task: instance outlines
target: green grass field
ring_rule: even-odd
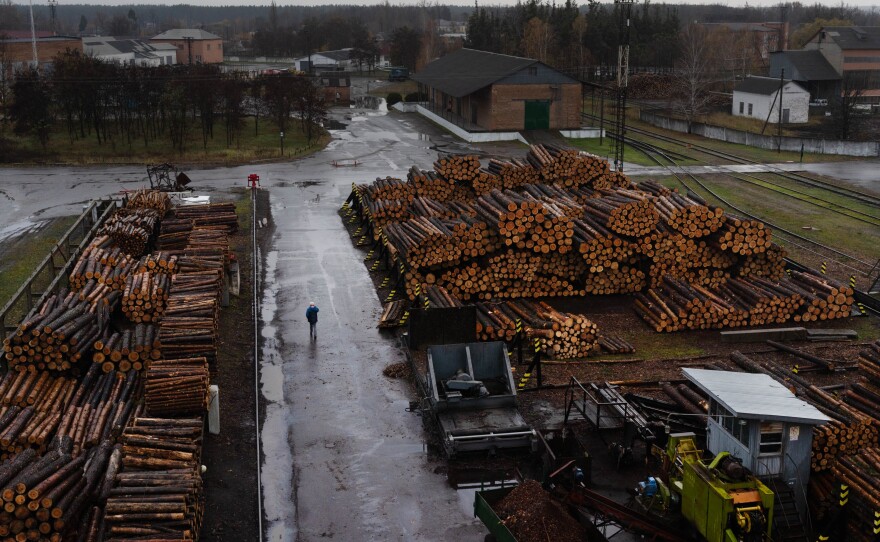
[[[34,137],[7,136],[11,145],[8,161],[14,163],[55,163],[88,165],[92,164],[151,163],[168,161],[228,165],[239,164],[262,160],[274,160],[300,157],[323,147],[329,138],[318,128],[310,145],[298,122],[292,119],[285,133],[283,158],[279,131],[274,123],[266,119],[259,119],[259,131],[255,135],[255,119],[248,118],[238,137],[231,145],[227,146],[225,130],[219,122],[214,128],[214,137],[203,144],[201,130],[196,124],[191,124],[184,153],[174,149],[168,139],[164,138],[144,144],[143,140],[124,141],[119,137],[105,143],[98,143],[94,136],[71,141],[63,125],[55,126],[45,151]]]
[[[57,218],[38,231],[24,235],[12,241],[0,245],[0,254],[15,256],[0,258],[0,308],[4,307],[25,281],[49,253],[61,237],[73,224],[77,220],[76,216]],[[48,273],[44,273],[35,284],[35,292],[49,284]],[[23,314],[13,314],[13,316],[23,316]]]

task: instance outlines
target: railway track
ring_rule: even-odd
[[[800,173],[790,172],[780,168],[765,164],[730,153],[644,129],[633,127],[627,127],[627,132],[632,133],[673,144],[673,145],[691,149],[739,164],[754,165],[760,164],[769,169],[771,173],[790,181],[814,188],[818,188],[829,192],[867,205],[880,206],[880,197],[866,192],[838,185]],[[640,141],[670,154],[676,154],[682,158],[699,162],[704,161],[648,142]],[[584,113],[582,117],[594,120],[599,120],[596,116]],[[632,145],[632,141],[639,141],[628,136],[627,143]],[[730,172],[739,175],[753,176],[737,172]],[[787,189],[774,183],[770,183],[778,188]],[[613,132],[608,132],[610,137],[617,137]],[[880,217],[871,217],[879,221]],[[815,196],[810,196],[817,199],[822,199]],[[832,203],[833,206],[841,206]],[[853,214],[859,214],[858,210]]]

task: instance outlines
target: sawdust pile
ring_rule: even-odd
[[[383,370],[384,376],[391,378],[408,378],[411,374],[411,369],[408,363],[404,362],[400,362],[402,363],[397,363],[386,366]]]
[[[564,508],[561,504],[551,500],[550,496],[537,481],[529,480],[519,485],[497,504],[496,512],[504,524],[519,542],[581,542],[586,539],[584,529]]]

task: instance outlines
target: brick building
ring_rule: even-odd
[[[223,46],[221,37],[200,29],[171,29],[150,39],[151,43],[168,43],[174,45],[177,49],[177,63],[183,64],[200,63],[209,64],[223,62]]]
[[[411,78],[419,84],[419,90],[427,99],[427,107],[439,115],[471,131],[513,131],[537,129],[573,129],[581,126],[581,83],[537,60],[468,49],[460,49],[432,62]]]
[[[346,72],[332,71],[328,72],[322,72],[319,77],[320,86],[323,91],[324,102],[329,105],[344,104],[350,103],[351,99],[351,81],[350,74]]]
[[[31,37],[24,38],[18,37],[0,40],[0,60],[3,64],[4,76],[11,76],[16,72],[33,64],[33,49]],[[41,68],[45,68],[51,65],[55,56],[68,50],[83,52],[83,47],[81,39],[77,37],[61,36],[50,36],[36,38],[37,57]]]
[[[880,104],[880,27],[852,27],[823,27],[805,44],[804,50],[817,51],[824,57],[840,76],[842,88],[848,87],[851,79],[865,82],[859,101],[868,104]]]

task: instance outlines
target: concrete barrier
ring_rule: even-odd
[[[780,144],[778,137],[759,134],[718,126],[693,122],[691,128],[690,133],[711,139],[746,145],[769,150],[776,150],[778,145],[784,151],[800,152],[802,148],[805,153],[816,154],[832,154],[863,157],[880,157],[880,141],[848,141],[789,137],[783,136]],[[686,121],[655,114],[647,111],[640,111],[640,120],[654,126],[682,133],[688,133],[688,126]]]

